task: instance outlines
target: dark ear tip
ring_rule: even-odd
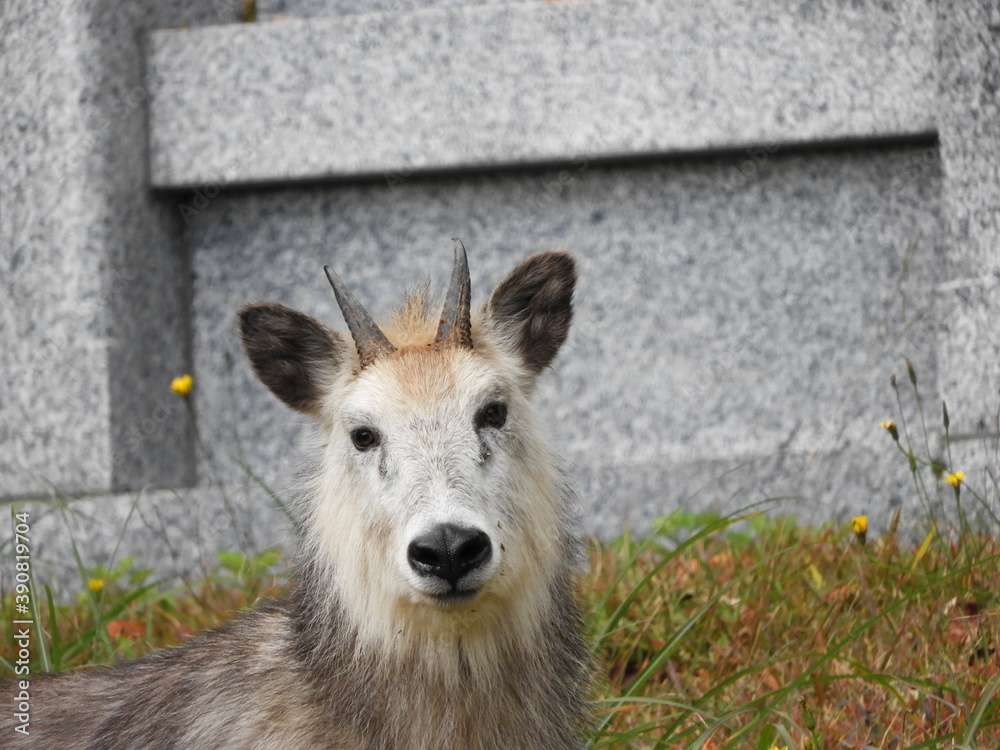
[[[569,252],[562,250],[550,250],[537,253],[528,259],[540,260],[544,259],[555,263],[565,265],[571,267],[575,266],[575,262],[574,258]]]
[[[576,262],[573,256],[565,251],[545,251],[530,258],[525,262],[537,266],[544,275],[569,281],[574,284],[577,278]]]
[[[572,256],[562,251],[548,251],[531,256],[518,265],[495,289],[489,300],[487,310],[495,325],[507,330],[505,338],[515,346],[527,368],[536,375],[549,365],[566,339],[573,314],[572,301],[576,280],[576,263]]]
[[[247,321],[253,318],[258,311],[262,303],[249,303],[240,308],[237,314],[240,321]]]
[[[260,303],[252,303],[243,306],[237,313],[241,333],[245,333],[254,327],[254,324],[260,315]]]
[[[239,322],[240,333],[245,335],[259,327],[261,321],[274,314],[277,308],[282,307],[276,303],[260,302],[245,304],[237,313]]]
[[[345,359],[347,349],[337,334],[310,316],[275,302],[258,302],[245,305],[238,310],[239,334],[243,348],[258,379],[287,405],[301,412],[315,416],[319,413],[323,392],[323,384]]]
[[[540,260],[538,267],[541,275],[546,279],[545,287],[553,293],[567,305],[571,304],[572,298],[577,280],[577,265],[575,259],[568,253],[564,251],[551,251],[537,256]]]
[[[569,252],[562,250],[552,250],[538,253],[536,257],[546,257],[550,258],[554,261],[571,267],[575,267],[575,259]]]

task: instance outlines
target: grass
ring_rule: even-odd
[[[694,536],[680,548],[666,548],[656,540],[623,540],[594,550],[591,579],[585,586],[600,666],[597,704],[600,730],[595,747],[787,747],[841,748],[1000,747],[1000,611],[995,583],[1000,566],[1000,543],[994,537],[970,535],[951,542],[932,534],[927,545],[906,546],[891,532],[872,545],[863,545],[848,527],[804,528],[787,519],[752,518],[752,533],[734,532],[727,526]],[[664,520],[664,527],[706,528],[702,520],[681,515]]]
[[[147,583],[151,570],[133,570],[135,558],[126,558],[113,570],[97,568],[84,571],[81,590],[74,601],[56,604],[47,588],[34,594],[32,602],[42,601],[35,621],[43,624],[45,638],[34,638],[35,651],[30,673],[72,671],[141,656],[155,649],[179,644],[197,632],[218,626],[266,600],[281,597],[288,581],[280,572],[281,551],[272,549],[252,557],[236,553],[219,553],[219,572],[204,580],[173,588]],[[16,646],[8,629],[16,618],[14,593],[3,595],[0,629],[0,676],[13,676]]]
[[[658,521],[649,536],[590,544],[591,567],[579,586],[590,639],[594,646],[593,743],[596,748],[815,748],[982,748],[1000,748],[1000,541],[995,534],[997,481],[988,469],[986,491],[973,489],[952,467],[947,410],[942,409],[945,459],[932,457],[914,372],[908,367],[925,437],[914,450],[906,423],[884,425],[910,468],[919,502],[928,510],[954,498],[953,523],[928,515],[926,535],[916,544],[902,537],[896,520],[877,541],[847,523],[811,528],[752,509],[733,517],[675,513]],[[36,591],[45,636],[31,670],[67,671],[139,656],[153,649],[181,642],[195,632],[218,624],[286,589],[279,552],[272,549],[258,556],[222,552],[218,575],[175,589],[149,584],[149,574],[125,559],[115,570],[81,568],[81,588],[76,601],[60,604]],[[9,624],[15,619],[12,593],[3,591],[0,625],[0,671],[11,671],[16,654]]]
[[[675,515],[661,521],[658,535],[640,539],[624,537],[608,545],[591,544],[591,570],[582,584],[590,636],[597,650],[594,704],[597,748],[757,747],[822,748],[992,748],[1000,746],[1000,612],[996,589],[1000,543],[995,538],[971,535],[950,542],[934,534],[926,546],[903,545],[892,532],[865,546],[847,527],[803,528],[788,519],[753,516],[738,532],[735,520]],[[92,571],[105,583],[97,592],[84,587],[75,603],[42,606],[52,669],[60,672],[130,658],[172,644],[281,592],[286,582],[275,572],[278,555],[273,550],[258,558],[225,555],[220,575],[179,591],[146,586],[144,571],[130,572],[128,560],[115,571]],[[0,654],[9,670],[14,657],[11,637],[0,637]],[[15,619],[7,596],[3,623]],[[676,545],[664,541],[681,533],[687,537]]]

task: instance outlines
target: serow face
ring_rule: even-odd
[[[366,506],[354,511],[366,520],[365,532],[391,548],[383,563],[392,567],[406,588],[395,593],[410,599],[445,606],[473,601],[505,567],[505,552],[516,541],[509,537],[531,514],[531,489],[525,485],[525,446],[531,442],[532,426],[527,399],[480,353],[401,347],[393,357],[370,367],[359,377],[344,400],[329,441],[342,444],[333,459],[346,468]]]
[[[568,334],[575,280],[574,262],[567,254],[552,252],[532,256],[512,271],[475,315],[471,314],[468,269],[464,248],[457,242],[453,276],[439,320],[428,312],[425,298],[407,299],[392,321],[379,327],[330,269],[326,269],[355,344],[308,316],[272,302],[249,305],[240,312],[242,342],[257,376],[286,404],[317,419],[325,442],[321,471],[306,530],[324,550],[341,584],[356,589],[352,596],[382,597],[388,601],[448,611],[467,609],[509,597],[538,577],[558,552],[553,547],[560,516],[551,458],[535,424],[530,399],[538,374],[549,365]]]

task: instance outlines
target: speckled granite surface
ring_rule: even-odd
[[[548,2],[552,0],[364,0],[360,2],[356,0],[258,0],[257,4],[258,18],[262,20],[338,16],[366,13],[405,12],[430,8],[444,8],[464,6],[514,4],[529,2],[536,3]]]
[[[909,479],[877,422],[896,413],[888,376],[912,358],[931,412],[943,396],[951,409],[956,466],[982,479],[1000,402],[998,37],[1000,10],[988,0],[856,2],[785,0],[762,7],[746,1],[480,4],[474,0],[401,0],[349,8],[339,0],[265,0],[260,13],[312,18],[239,27],[240,1],[1,3],[0,155],[0,498],[57,492],[94,495],[70,535],[55,516],[40,522],[37,535],[53,579],[65,574],[71,534],[101,562],[119,542],[132,499],[115,488],[199,485],[178,494],[152,492],[122,543],[162,569],[190,570],[220,549],[280,542],[282,521],[237,464],[244,459],[278,492],[290,492],[307,428],[252,379],[235,344],[234,311],[247,299],[274,298],[341,325],[320,266],[331,261],[371,307],[384,308],[417,278],[444,284],[453,234],[467,240],[477,301],[521,256],[549,246],[572,250],[582,262],[577,320],[568,345],[538,391],[540,406],[582,486],[588,528],[608,536],[678,506],[726,511],[779,494],[804,498],[775,508],[818,520],[869,512],[875,532],[895,508],[914,504]],[[189,367],[197,377],[194,397],[206,450],[196,450],[189,413],[167,389],[170,378]]]
[[[0,57],[0,80],[18,80],[18,87],[3,86],[4,106],[0,107],[0,232],[3,262],[0,328],[3,355],[0,359],[0,466],[0,496],[40,483],[30,473],[43,473],[46,480],[72,489],[90,485],[107,489],[111,482],[111,438],[107,430],[111,407],[108,391],[110,367],[100,342],[104,337],[101,272],[105,264],[100,252],[86,252],[99,242],[100,207],[88,198],[88,158],[90,131],[85,125],[88,113],[74,93],[91,85],[86,71],[75,63],[82,35],[66,37],[52,19],[61,12],[68,28],[76,30],[85,21],[76,5],[50,1],[30,4],[4,5],[0,17],[5,33],[4,53]]]
[[[237,346],[234,311],[248,299],[276,299],[343,328],[321,267],[329,262],[375,310],[394,303],[409,284],[428,277],[442,287],[450,264],[449,236],[462,236],[470,253],[474,300],[480,301],[519,259],[542,248],[565,248],[578,256],[581,276],[574,329],[554,371],[546,374],[539,392],[540,407],[558,434],[568,459],[596,475],[626,472],[643,492],[612,493],[597,483],[588,503],[608,503],[620,514],[646,517],[664,511],[684,496],[675,485],[654,491],[663,468],[757,458],[783,450],[805,455],[836,451],[849,444],[861,452],[883,444],[877,422],[895,413],[888,378],[906,356],[916,361],[929,388],[935,381],[932,332],[919,318],[931,307],[934,273],[942,261],[938,244],[940,175],[921,147],[771,154],[753,179],[735,186],[727,183],[737,159],[725,157],[637,166],[501,174],[379,185],[263,192],[218,198],[190,229],[195,268],[195,363],[204,383],[196,402],[207,441],[226,446],[237,421],[243,456],[271,482],[289,476],[304,425],[254,380]],[[838,487],[810,487],[816,503],[846,503]],[[235,480],[241,470],[230,461],[227,469]]]
[[[161,187],[231,184],[368,175],[404,178],[414,171],[495,166],[729,148],[773,142],[803,143],[932,133],[934,128],[933,15],[921,0],[908,0],[886,10],[880,4],[782,3],[770,6],[727,0],[697,3],[632,0],[625,2],[540,3],[433,8],[415,12],[369,14],[153,33],[149,43],[149,69],[156,78],[151,104],[151,181]]]
[[[189,0],[175,3],[44,0],[30,3],[0,3],[3,44],[0,60],[0,285],[0,497],[30,494],[106,492],[114,488],[185,484],[193,479],[194,459],[187,416],[167,389],[171,376],[190,365],[190,272],[175,205],[147,191],[146,107],[152,81],[143,66],[142,30],[167,25],[230,19]]]
[[[941,273],[937,312],[941,325],[941,393],[957,416],[956,433],[978,440],[984,424],[991,435],[1000,431],[997,419],[1000,389],[1000,4],[986,0],[939,2],[938,14],[940,75],[940,149],[944,167],[943,200],[946,215],[945,236],[948,260]]]
[[[939,53],[940,99],[938,104],[941,156],[948,169],[943,194],[948,213],[950,271],[946,280],[958,278],[976,278],[1000,268],[1000,5],[990,0],[945,0],[938,4],[937,20]]]

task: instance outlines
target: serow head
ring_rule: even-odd
[[[490,602],[507,602],[545,585],[545,568],[559,559],[563,513],[559,472],[536,423],[531,397],[538,374],[551,363],[568,334],[576,274],[572,257],[560,252],[540,253],[522,262],[496,287],[483,307],[472,314],[469,270],[464,246],[456,239],[452,277],[441,308],[435,308],[422,294],[407,299],[389,322],[379,326],[332,269],[325,268],[352,340],[304,314],[275,303],[251,303],[239,313],[243,346],[259,379],[284,403],[318,421],[324,445],[316,480],[301,516],[305,536],[349,601],[366,601],[361,609],[418,607],[451,612],[488,608]]]

